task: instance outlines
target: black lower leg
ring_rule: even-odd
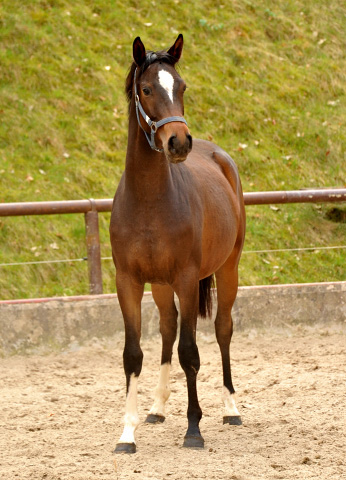
[[[188,394],[188,409],[187,413],[188,421],[188,428],[184,440],[184,447],[195,448],[204,448],[204,441],[199,429],[199,425],[202,415],[202,411],[199,405],[197,393],[197,374],[200,367],[200,363],[198,349],[194,339],[190,342],[181,339],[178,347],[179,359],[182,367],[186,375]]]
[[[184,447],[197,448],[204,448],[204,440],[200,432],[199,423],[202,417],[202,411],[199,405],[197,396],[196,383],[196,378],[194,379],[191,378],[191,382],[187,378],[188,389],[188,393],[189,405],[187,413],[188,422],[188,426],[187,431],[184,438]]]
[[[140,347],[139,340],[133,341],[126,339],[125,347],[123,353],[123,361],[124,369],[126,377],[126,391],[128,391],[131,377],[133,375],[137,377],[140,375],[142,367],[143,357],[143,353]]]

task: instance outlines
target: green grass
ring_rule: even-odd
[[[179,0],[163,2],[35,0],[24,2],[4,0],[0,6],[0,202],[9,202],[112,197],[124,167],[127,131],[127,107],[123,90],[124,80],[131,61],[133,38],[139,34],[148,48],[159,49],[171,46],[179,32],[184,33],[185,45],[179,71],[188,84],[185,103],[186,116],[193,136],[212,140],[228,151],[237,162],[245,191],[315,188],[346,185],[345,81],[346,77],[346,6],[340,1],[240,1],[217,3],[207,0],[186,3]],[[345,245],[346,223],[342,214],[337,222],[328,215],[331,205],[282,205],[276,211],[267,206],[247,208],[248,222],[245,251],[316,246]],[[0,218],[0,263],[82,258],[86,255],[83,215]],[[321,250],[312,252],[244,254],[239,270],[242,285],[345,280],[346,250]],[[59,264],[0,267],[0,298],[11,298],[88,293],[87,262]],[[110,256],[108,233],[109,214],[100,214],[102,256]],[[103,262],[104,292],[114,292],[114,267],[109,260]]]

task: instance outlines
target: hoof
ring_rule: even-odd
[[[190,435],[189,436],[185,436],[184,439],[183,447],[187,448],[198,449],[203,449],[204,447],[204,440],[202,436],[198,436]]]
[[[118,443],[115,448],[114,453],[122,453],[131,454],[136,453],[136,444],[134,443]]]
[[[162,423],[165,421],[165,417],[161,415],[153,414],[148,414],[146,419],[145,422],[146,423],[156,424],[157,423]]]
[[[223,424],[236,425],[242,425],[242,421],[240,416],[224,416],[223,419]]]

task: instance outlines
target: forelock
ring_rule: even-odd
[[[156,52],[150,51],[146,51],[146,56],[145,60],[142,65],[138,69],[136,64],[134,61],[131,66],[126,80],[125,87],[125,92],[129,103],[132,97],[133,82],[134,72],[137,69],[137,77],[138,78],[144,73],[149,66],[157,62],[163,63],[174,66],[176,63],[176,59],[172,56],[166,51],[160,51]]]

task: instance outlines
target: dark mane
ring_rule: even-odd
[[[156,62],[165,63],[174,66],[177,60],[166,51],[160,51],[156,52],[148,51],[146,53],[146,58],[142,66],[138,68],[137,77],[138,79],[150,65]],[[133,81],[134,75],[135,69],[136,71],[137,66],[135,62],[133,62],[130,68],[125,84],[125,91],[127,98],[128,102],[130,102],[132,97]]]

